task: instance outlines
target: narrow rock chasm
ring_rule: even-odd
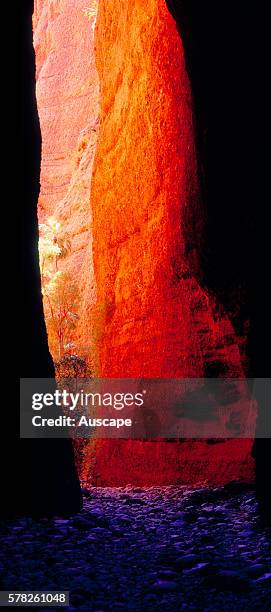
[[[97,3],[51,2],[44,0],[35,3],[33,21],[37,71],[37,97],[42,133],[41,189],[39,199],[39,221],[43,239],[55,239],[65,255],[56,257],[55,277],[64,274],[74,309],[75,324],[58,345],[49,337],[55,361],[66,352],[79,354],[90,369],[103,376],[171,377],[208,376],[242,377],[256,370],[251,365],[255,355],[253,340],[257,326],[257,310],[247,332],[252,310],[251,252],[248,248],[253,211],[245,211],[237,175],[240,108],[234,105],[227,83],[233,82],[236,88],[238,67],[230,58],[224,66],[223,7],[208,3],[197,11],[195,3],[154,0],[143,6],[140,2],[100,3],[97,17]],[[107,441],[97,443],[95,466],[87,459],[83,467],[83,477],[99,484],[126,484],[127,475],[140,485],[159,477],[163,484],[200,477],[211,482],[223,482],[235,478],[250,480],[254,477],[250,440],[240,440],[207,447],[204,442],[169,445],[165,442]],[[221,119],[226,104],[228,110],[226,126]],[[233,58],[236,41],[233,36],[231,51]],[[94,29],[97,18],[94,49]]]

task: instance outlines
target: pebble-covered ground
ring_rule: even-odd
[[[21,518],[1,524],[0,551],[0,570],[2,577],[2,590],[70,590],[70,602],[67,612],[111,612],[156,610],[171,611],[250,612],[271,610],[271,566],[270,533],[261,522],[253,489],[232,484],[226,487],[210,489],[180,487],[124,488],[94,488],[85,493],[83,511],[71,519],[33,520],[29,518]],[[50,611],[64,608],[48,607]]]

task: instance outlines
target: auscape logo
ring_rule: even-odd
[[[83,426],[92,428],[101,427],[113,427],[118,429],[122,427],[132,427],[132,420],[128,419],[100,418],[90,418],[82,416],[78,423],[78,428]]]
[[[73,417],[59,416],[55,419],[51,418],[44,418],[40,415],[35,415],[32,419],[32,425],[35,427],[40,427],[45,428],[49,427],[63,428],[67,427],[78,428],[84,427],[88,428],[111,427],[119,429],[123,427],[132,427],[132,420],[128,418],[123,419],[117,418],[90,418],[82,415],[78,422]]]

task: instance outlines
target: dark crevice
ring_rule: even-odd
[[[20,241],[18,266],[20,270],[19,325],[20,325],[19,360],[20,377],[39,378],[54,378],[53,362],[48,348],[47,337],[43,313],[38,256],[38,232],[37,209],[41,155],[41,137],[35,95],[35,60],[32,39],[32,21],[33,1],[23,1],[20,6],[21,34],[18,52],[20,65],[20,128],[21,146],[20,161],[21,174],[20,197]],[[72,445],[70,440],[19,439],[19,410],[10,405],[8,429],[10,438],[9,447],[12,463],[3,459],[5,488],[1,490],[1,514],[8,516],[25,513],[33,515],[68,514],[78,511],[81,506],[81,495],[79,483],[75,468]]]
[[[269,329],[268,296],[267,243],[264,239],[266,219],[266,204],[261,192],[261,184],[257,183],[257,193],[252,193],[252,180],[256,170],[251,161],[253,157],[252,137],[257,121],[256,111],[251,106],[252,89],[258,86],[255,58],[255,40],[253,34],[261,25],[262,13],[240,3],[223,0],[167,0],[168,7],[176,21],[183,44],[187,71],[191,84],[193,97],[202,198],[205,221],[203,236],[198,245],[201,281],[223,306],[228,313],[238,334],[247,333],[246,355],[247,361],[247,377],[270,377],[270,360],[268,343],[266,337]],[[266,476],[266,468],[271,458],[271,441],[267,439],[255,440],[253,452],[256,458],[256,472],[258,488],[262,495],[270,498],[271,483]],[[270,397],[264,397],[259,385],[255,386],[259,407],[259,422],[266,423],[271,418]],[[252,112],[250,116],[247,111],[248,106]]]
[[[240,25],[238,11],[231,13],[229,3],[212,0],[167,0],[168,6],[176,20],[184,48],[186,66],[192,89],[201,187],[205,225],[202,239],[198,244],[200,262],[201,280],[218,298],[229,312],[237,330],[241,335],[244,330],[244,322],[250,316],[249,287],[254,265],[252,252],[250,247],[254,229],[255,210],[244,198],[241,172],[243,117],[243,106],[245,102],[245,85],[243,81],[243,64],[245,60],[240,39]]]

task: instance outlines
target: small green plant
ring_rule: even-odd
[[[98,2],[95,0],[91,3],[93,4],[89,7],[85,7],[83,10],[84,15],[90,20],[93,18],[96,18],[98,9]]]
[[[48,268],[49,262],[54,264],[55,271],[57,272],[58,268],[58,261],[67,257],[71,250],[71,241],[69,235],[65,232],[63,232],[60,222],[53,217],[49,217],[47,222],[39,225],[39,233],[40,235],[39,242],[40,264],[42,277],[46,267]]]
[[[40,237],[39,242],[39,252],[43,300],[43,304],[50,350],[54,359],[62,357],[65,352],[73,348],[73,340],[78,318],[77,314],[79,305],[78,298],[78,288],[76,283],[69,272],[65,272],[58,269],[58,265],[59,261],[65,259],[69,254],[71,250],[71,240],[68,234],[62,230],[60,222],[51,216],[47,221],[39,226]]]

